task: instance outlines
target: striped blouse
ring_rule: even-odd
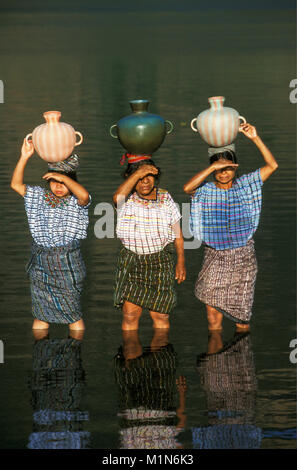
[[[175,240],[175,235],[173,225],[180,220],[181,216],[179,211],[170,194],[165,190],[161,189],[157,189],[156,200],[140,198],[136,191],[130,195],[125,203],[117,209],[118,216],[116,234],[126,248],[138,254],[149,254],[161,251],[166,245]]]
[[[31,234],[35,242],[39,245],[49,248],[68,245],[75,240],[84,239],[87,235],[87,229],[89,221],[88,214],[88,209],[90,202],[85,206],[79,206],[77,199],[73,194],[69,198],[69,204],[58,207],[51,207],[46,200],[45,196],[49,191],[39,186],[34,186],[26,185],[26,192],[24,198],[26,211]]]
[[[231,249],[243,246],[250,240],[258,227],[261,210],[262,194],[261,188],[263,184],[260,172],[260,168],[254,172],[242,176],[234,180],[232,187],[226,190],[218,188],[213,182],[207,182],[198,187],[192,199],[190,217],[190,230],[193,236],[202,241],[209,246],[217,250]]]

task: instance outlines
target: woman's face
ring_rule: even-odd
[[[221,161],[226,163],[226,166],[214,172],[214,177],[217,182],[224,185],[230,184],[233,180],[235,178],[236,168],[232,167],[233,166],[228,166],[228,163],[233,163],[228,160],[222,159],[220,159],[220,163]]]
[[[146,197],[150,195],[153,190],[155,186],[155,178],[154,176],[149,174],[150,175],[147,175],[141,179],[139,179],[137,183],[135,188],[139,196],[144,197]]]
[[[50,180],[50,188],[53,194],[58,197],[65,197],[69,195],[70,193],[68,189],[64,184],[54,180]]]

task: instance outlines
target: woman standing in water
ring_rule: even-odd
[[[260,216],[262,195],[261,190],[262,185],[278,167],[277,163],[272,154],[259,137],[255,127],[247,123],[241,125],[239,130],[257,146],[265,161],[265,165],[253,172],[236,178],[237,161],[234,144],[220,148],[209,148],[210,166],[198,173],[184,185],[184,191],[192,196],[191,213],[190,222],[193,235],[205,243],[204,261],[195,286],[195,294],[197,298],[206,304],[207,317],[209,330],[221,330],[223,315],[235,322],[238,329],[249,329],[257,269],[257,264],[254,246],[253,236],[258,226]],[[211,173],[214,177],[214,182],[204,182]]]
[[[90,198],[88,191],[76,181],[76,172],[78,165],[78,158],[75,154],[60,162],[48,164],[49,170],[42,178],[49,182],[49,190],[39,186],[25,185],[23,181],[25,168],[34,151],[33,144],[24,140],[20,157],[13,174],[10,186],[19,194],[24,197],[25,205],[30,231],[33,239],[32,244],[32,256],[26,268],[31,281],[32,311],[34,319],[33,329],[47,329],[50,323],[58,323],[69,324],[70,330],[84,330],[84,325],[80,305],[80,298],[83,280],[85,276],[85,268],[80,249],[80,240],[86,238],[88,222],[88,209]]]
[[[181,216],[172,198],[168,192],[156,186],[160,172],[151,159],[145,156],[137,157],[128,155],[128,165],[125,175],[125,180],[114,193],[113,200],[117,208],[118,217],[117,224],[117,235],[123,245],[119,256],[116,276],[115,301],[115,306],[122,307],[123,315],[122,330],[137,330],[143,307],[149,309],[153,324],[155,328],[169,328],[169,315],[176,302],[176,295],[174,287],[174,278],[179,283],[183,282],[186,276],[183,239],[179,222]],[[173,253],[173,244],[175,244],[177,255],[177,262],[174,274]]]

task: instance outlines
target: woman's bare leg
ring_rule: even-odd
[[[240,324],[236,323],[236,327],[237,331],[248,331],[250,329],[250,325],[248,324]]]
[[[85,330],[78,330],[70,329],[69,327],[69,337],[78,341],[82,341],[84,336]]]
[[[159,329],[157,328],[164,329],[170,329],[169,316],[170,315],[161,313],[158,312],[150,311],[150,314],[153,321],[153,327]]]
[[[215,308],[208,305],[206,305],[207,315],[208,324],[208,328],[210,331],[215,330],[222,330],[222,326],[223,314],[215,309]]]
[[[49,329],[32,329],[33,335],[36,341],[42,340],[47,338],[49,334]]]
[[[69,324],[69,329],[72,330],[85,330],[85,326],[83,320],[81,319],[73,323]]]
[[[137,358],[138,357],[142,355],[143,351],[139,338],[138,334],[138,330],[123,330],[122,334],[123,340],[123,354],[125,358],[126,361]]]
[[[152,337],[151,343],[150,345],[151,349],[159,349],[167,345],[169,341],[169,328],[154,328],[153,339]]]
[[[129,330],[137,330],[138,328],[139,320],[141,316],[142,312],[142,307],[136,305],[126,300],[124,302],[122,312],[123,310],[122,330],[128,331]]]
[[[221,330],[209,330],[208,345],[208,349],[207,353],[210,354],[214,354],[216,353],[223,348],[222,332],[222,328]]]
[[[32,329],[42,329],[44,330],[49,328],[49,323],[36,319],[34,319],[32,327]]]

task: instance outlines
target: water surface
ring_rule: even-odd
[[[295,292],[295,108],[289,101],[289,83],[295,76],[295,15],[293,11],[222,12],[69,12],[5,12],[0,17],[0,75],[5,87],[5,103],[0,105],[1,219],[1,298],[0,339],[4,342],[5,362],[1,364],[0,413],[2,448],[31,448],[51,446],[105,448],[143,445],[140,436],[147,436],[147,446],[176,446],[190,449],[214,445],[231,446],[230,435],[241,446],[268,448],[296,448],[296,368],[289,360],[289,343],[296,335]],[[207,165],[207,147],[189,127],[190,120],[207,107],[207,97],[215,95],[226,96],[226,105],[234,107],[254,125],[279,162],[279,171],[264,185],[262,218],[255,239],[259,268],[250,336],[243,338],[234,337],[234,326],[225,320],[221,349],[212,357],[208,355],[209,345],[204,307],[193,296],[193,287],[202,259],[202,250],[186,250],[188,278],[178,289],[178,305],[172,315],[170,337],[156,351],[150,317],[144,312],[130,368],[126,368],[123,352],[126,344],[121,332],[121,314],[111,305],[118,243],[114,238],[97,239],[93,228],[99,217],[93,213],[98,202],[111,202],[111,195],[121,181],[119,160],[123,152],[119,144],[109,136],[109,127],[129,112],[129,99],[150,99],[150,110],[174,122],[175,129],[154,157],[163,172],[161,186],[169,190],[178,203],[189,202],[181,187],[192,174]],[[34,338],[31,329],[31,302],[24,267],[28,259],[30,240],[22,199],[9,188],[10,177],[20,152],[21,139],[43,121],[41,113],[50,109],[61,110],[63,119],[84,134],[84,144],[78,149],[81,160],[79,178],[92,194],[89,235],[83,247],[88,273],[83,299],[84,316],[87,328],[83,339],[69,338],[64,326],[51,326],[49,338]],[[252,143],[240,135],[236,141],[241,174],[254,170],[264,163]],[[37,185],[47,166],[36,156],[29,161],[25,181]],[[160,373],[158,359],[164,365],[164,386],[160,392],[154,380]],[[146,384],[142,389],[129,388],[133,369],[137,380]],[[211,385],[225,384],[225,395]]]

